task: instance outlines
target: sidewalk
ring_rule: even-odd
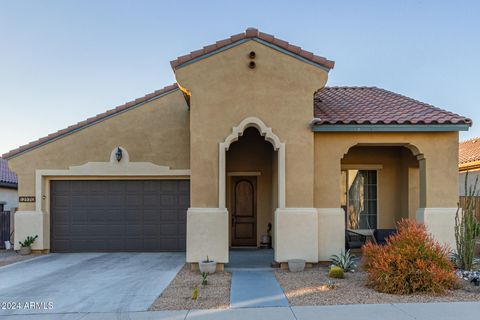
[[[480,315],[480,302],[457,302],[455,303],[398,304],[323,306],[285,307],[251,308],[219,310],[162,311],[152,312],[108,313],[81,313],[22,315],[3,316],[0,309],[0,318],[7,320],[21,320],[25,319],[38,320],[114,320],[120,319],[139,320],[218,320],[222,319],[235,320],[243,319],[254,320],[309,320],[318,319],[351,320],[407,320],[411,319],[426,320],[478,320]]]

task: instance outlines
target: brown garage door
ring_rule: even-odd
[[[150,180],[146,181],[114,180],[107,181],[51,181],[51,251],[56,252],[123,251],[184,251],[186,243],[186,212],[189,206],[189,181],[181,180]]]

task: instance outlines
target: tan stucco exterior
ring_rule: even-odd
[[[174,169],[189,169],[190,164],[189,151],[189,117],[188,108],[181,91],[175,90],[167,95],[83,129],[62,138],[49,143],[9,160],[9,167],[18,174],[19,186],[18,192],[20,196],[35,196],[35,169],[67,169],[71,166],[80,165],[94,161],[109,161],[111,151],[117,146],[121,146],[128,150],[131,162],[150,162],[170,167]],[[34,210],[34,203],[19,203],[19,210]]]
[[[49,215],[49,181],[53,179],[189,179],[191,184],[190,207],[187,214],[187,262],[194,263],[208,256],[223,264],[229,260],[231,218],[230,187],[231,177],[237,175],[256,175],[258,184],[257,219],[257,245],[266,232],[268,223],[273,223],[273,243],[276,261],[284,262],[292,258],[302,258],[311,263],[326,260],[333,254],[338,254],[344,247],[345,216],[341,204],[339,183],[342,169],[376,168],[378,172],[378,228],[391,228],[403,217],[416,218],[424,222],[441,241],[450,242],[453,231],[452,211],[458,200],[458,132],[313,132],[309,124],[313,115],[312,107],[314,92],[324,87],[328,77],[327,70],[256,41],[246,41],[222,51],[176,68],[175,73],[180,88],[152,100],[13,157],[8,164],[19,176],[19,195],[37,195],[37,203],[21,203],[15,232],[18,237],[40,234],[34,249],[49,249],[50,234]],[[129,159],[117,163],[114,158],[114,151],[120,145]],[[251,51],[255,52],[255,68],[249,68]]]
[[[338,184],[341,167],[341,161],[353,146],[403,146],[412,151],[413,155],[420,159],[419,164],[421,170],[421,162],[424,161],[425,165],[424,183],[426,184],[425,192],[423,196],[424,206],[429,207],[447,208],[456,207],[458,200],[458,173],[457,169],[458,155],[458,132],[422,132],[400,133],[368,133],[358,132],[354,133],[315,133],[315,207],[339,207],[341,203],[336,189],[329,187],[334,184]],[[419,203],[422,205],[422,198]],[[443,174],[438,174],[439,170]]]
[[[312,116],[313,93],[324,86],[327,80],[327,73],[321,69],[281,53],[253,40],[176,70],[176,77],[179,84],[191,93],[191,120],[190,124],[191,142],[191,157],[196,160],[191,163],[192,177],[192,189],[204,189],[208,186],[208,191],[192,195],[192,207],[216,207],[218,203],[218,144],[228,136],[232,127],[238,125],[245,117],[254,116],[260,118],[287,145],[286,152],[286,205],[290,207],[313,207],[313,178],[311,174],[313,167],[313,135],[308,126]],[[256,52],[256,69],[251,69],[247,66],[250,61],[248,54],[252,51]]]

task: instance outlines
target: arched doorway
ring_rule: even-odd
[[[379,235],[379,230],[394,230],[398,221],[406,218],[415,219],[417,210],[420,206],[420,201],[423,185],[421,181],[421,162],[423,157],[414,154],[413,150],[407,146],[397,145],[363,145],[359,144],[350,148],[341,160],[341,206],[345,212],[345,225],[348,232],[358,233],[368,236],[372,236],[376,230]]]
[[[269,235],[273,223],[274,211],[278,205],[278,201],[275,191],[278,178],[273,146],[264,139],[256,128],[249,126],[238,140],[232,144],[226,154],[226,203],[230,218],[230,247],[258,247],[262,245],[262,236]]]

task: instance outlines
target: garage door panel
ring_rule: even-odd
[[[128,224],[126,227],[125,233],[126,237],[137,237],[142,234],[143,230],[143,225],[135,224]]]
[[[163,194],[161,195],[160,196],[160,203],[162,207],[170,208],[177,207],[178,203],[178,196],[175,194]]]
[[[186,232],[186,225],[185,223],[182,223],[178,224],[178,234],[181,238],[185,238]]]
[[[186,228],[185,223],[187,210],[189,206],[189,181],[181,180],[124,181],[120,180],[103,181],[84,180],[86,181],[51,181],[51,207],[52,231],[51,235],[52,251],[63,252],[114,251],[185,251]]]
[[[178,248],[178,239],[176,238],[162,238],[161,241],[161,245],[164,251],[172,251],[176,248]]]
[[[67,238],[70,234],[70,226],[68,225],[63,225],[57,224],[53,230],[57,236],[58,239],[65,238]]]
[[[160,204],[159,195],[157,194],[144,194],[143,197],[143,206],[147,207],[150,206],[157,208],[158,208],[159,204]]]
[[[125,205],[128,206],[141,206],[143,203],[143,197],[141,193],[137,194],[131,193],[127,193],[125,199]]]
[[[170,183],[172,184],[160,184],[159,186],[160,188],[160,192],[163,194],[177,194],[178,192],[178,184],[176,184]]]
[[[163,210],[162,213],[161,218],[163,222],[176,221],[181,218],[179,216],[179,215],[176,210]]]
[[[125,219],[128,224],[142,223],[143,219],[142,213],[137,211],[139,210],[137,209],[129,209],[125,210]]]
[[[143,240],[144,239],[138,239],[134,238],[136,239],[127,239],[125,246],[127,252],[128,251],[147,251],[144,249]]]

